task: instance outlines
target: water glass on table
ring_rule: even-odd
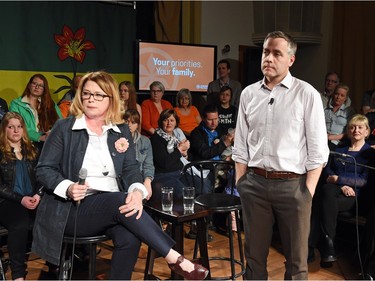
[[[162,187],[161,191],[162,199],[162,210],[164,211],[171,212],[173,208],[173,187]]]
[[[194,209],[195,188],[196,187],[183,187],[183,206],[185,211],[193,211]]]

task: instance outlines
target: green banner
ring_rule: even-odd
[[[0,2],[0,70],[51,72],[84,72],[101,69],[114,73],[133,73],[134,63],[134,43],[136,31],[136,13],[133,7],[106,1],[48,1],[31,2],[19,1],[15,2]],[[65,36],[65,41],[77,41],[65,49],[75,49],[73,52],[80,52],[80,56],[70,54],[66,56],[56,40]]]

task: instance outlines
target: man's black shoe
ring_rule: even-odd
[[[332,239],[327,235],[324,236],[323,239],[320,251],[321,253],[321,261],[324,263],[329,263],[337,261],[337,256],[335,252],[334,243]]]

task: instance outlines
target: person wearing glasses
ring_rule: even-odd
[[[323,90],[320,94],[322,99],[324,109],[328,104],[328,102],[331,97],[333,94],[336,86],[340,83],[340,79],[338,74],[335,72],[327,72],[325,76],[325,85],[324,92]]]
[[[9,111],[19,113],[23,118],[25,122],[27,132],[29,137],[34,143],[38,143],[40,149],[41,145],[45,141],[53,125],[58,119],[62,118],[61,111],[51,98],[50,90],[48,84],[48,82],[44,75],[40,74],[35,74],[30,79],[21,97],[19,97],[11,101]]]
[[[187,260],[172,248],[176,244],[143,209],[143,201],[148,195],[136,156],[135,145],[130,131],[120,111],[120,99],[117,84],[112,76],[104,71],[87,73],[82,79],[70,109],[71,114],[68,118],[57,121],[45,143],[36,168],[37,180],[45,187],[46,191],[38,209],[33,231],[33,251],[42,258],[53,264],[59,264],[63,235],[90,236],[106,233],[113,241],[114,248],[112,257],[110,274],[107,279],[118,280],[130,280],[142,242],[147,244],[165,258],[171,270],[189,280],[202,280],[208,275],[208,270]],[[86,168],[85,184],[79,184],[79,177],[82,168]]]
[[[158,120],[161,112],[166,109],[172,109],[173,107],[171,103],[167,101],[162,99],[165,89],[164,85],[159,81],[155,81],[150,84],[150,98],[142,102],[141,107],[142,111],[141,132],[144,136],[150,137],[154,134],[156,129],[158,126]]]
[[[179,126],[180,128],[186,136],[190,136],[191,131],[199,125],[202,120],[200,114],[198,110],[192,103],[192,96],[190,90],[186,88],[181,88],[176,96],[176,107],[174,108],[180,120]]]

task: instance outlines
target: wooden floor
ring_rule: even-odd
[[[353,245],[349,246],[341,245],[342,250],[339,252],[340,256],[339,261],[333,264],[332,268],[321,268],[319,264],[319,255],[317,250],[316,253],[317,256],[315,261],[309,265],[309,280],[352,280],[359,279],[359,271],[355,263],[355,250]],[[284,256],[279,252],[280,244],[276,238],[270,250],[268,262],[269,279],[274,280],[280,280],[284,279]],[[31,253],[28,264],[28,271],[27,280],[49,280],[55,277],[48,273],[48,269],[44,261]],[[98,256],[97,263],[97,279],[107,279],[107,275],[110,267],[111,251],[111,242],[107,242],[99,247],[101,250]],[[214,237],[214,241],[208,244],[209,256],[219,256],[228,255],[228,241],[226,237],[210,230],[210,232]],[[132,280],[143,280],[144,269],[145,265],[145,258],[147,251],[147,245],[142,245],[139,257],[132,276]],[[228,276],[230,271],[230,266],[228,262],[220,261],[210,261],[212,277],[219,276]],[[170,272],[163,258],[158,258],[155,263],[154,274],[162,279],[168,279]],[[87,268],[81,265],[77,264],[73,275],[73,279],[87,279]],[[193,240],[185,239],[185,256],[192,259],[193,247]],[[6,274],[6,279],[11,280],[10,269]],[[345,241],[340,244],[345,244]]]

